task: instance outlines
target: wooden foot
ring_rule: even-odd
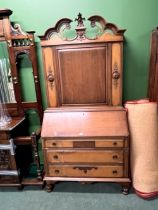
[[[129,194],[130,187],[131,187],[130,183],[123,183],[122,186],[122,194],[127,195]]]
[[[19,187],[18,185],[18,189],[19,191],[23,190],[23,186],[22,183]]]
[[[52,190],[52,185],[50,184],[46,184],[45,189],[47,192],[51,192]]]
[[[54,184],[57,182],[47,182],[46,180],[46,184],[45,189],[47,192],[52,192],[52,191],[54,187]]]

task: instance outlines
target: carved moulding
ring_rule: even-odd
[[[23,31],[20,25],[21,24],[17,24],[17,23],[13,25],[11,25],[11,33],[12,41],[11,43],[7,43],[11,45],[9,47],[13,46],[14,47],[20,47],[29,46],[33,45],[33,37],[34,31],[28,32]]]
[[[43,36],[38,37],[42,40],[50,40],[55,38],[53,37],[56,37],[64,41],[68,41],[81,40],[79,41],[86,40],[95,40],[97,39],[105,33],[116,35],[123,35],[126,30],[122,29],[118,29],[116,25],[112,23],[108,23],[103,17],[95,15],[90,17],[86,20],[87,19],[83,18],[81,13],[80,12],[74,22],[72,19],[64,18],[58,21],[54,27],[48,29]],[[72,25],[75,21],[77,22],[77,26],[73,28]],[[90,26],[85,26],[88,24]],[[93,32],[93,36],[91,35]],[[86,22],[86,24],[83,23]]]

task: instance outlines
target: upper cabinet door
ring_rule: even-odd
[[[59,62],[58,68],[59,72],[60,98],[60,104],[82,104],[107,103],[106,82],[107,71],[106,64],[106,57],[107,51],[106,46],[96,46],[90,47],[86,46],[79,48],[78,46],[74,46],[74,48],[57,49],[57,53]]]
[[[54,28],[51,28],[46,31],[44,36],[40,36],[43,54],[47,95],[49,107],[54,107],[68,105],[116,105],[114,106],[122,105],[122,50],[123,34],[125,30],[119,30],[114,24],[108,23],[100,16],[93,16],[88,19],[90,21],[91,25],[90,29],[85,27],[83,23],[84,18],[79,13],[77,21],[78,23],[74,31],[70,29],[70,23],[73,22],[69,19],[63,19],[59,21]]]

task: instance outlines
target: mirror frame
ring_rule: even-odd
[[[12,25],[9,19],[9,17],[12,13],[12,11],[8,9],[1,9],[0,12],[0,41],[6,41],[7,43],[9,58],[11,69],[11,73],[15,94],[15,98],[17,103],[9,104],[7,104],[8,110],[8,111],[12,113],[14,109],[14,114],[12,115],[15,115],[15,109],[17,109],[17,113],[20,117],[24,115],[24,111],[30,109],[34,109],[38,111],[39,117],[41,122],[42,122],[43,114],[41,91],[40,87],[38,70],[37,65],[37,61],[35,48],[34,31],[26,32],[24,32],[19,24],[14,24],[14,28]],[[20,82],[18,77],[17,60],[18,55],[23,53],[27,54],[32,64],[33,73],[34,85],[35,83],[36,102],[23,102],[21,93]]]

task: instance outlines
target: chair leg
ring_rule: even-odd
[[[32,132],[31,136],[32,144],[34,155],[34,160],[37,167],[37,178],[38,180],[42,180],[42,175],[40,167],[40,161],[38,151],[37,141],[36,137],[36,133],[34,132]]]

